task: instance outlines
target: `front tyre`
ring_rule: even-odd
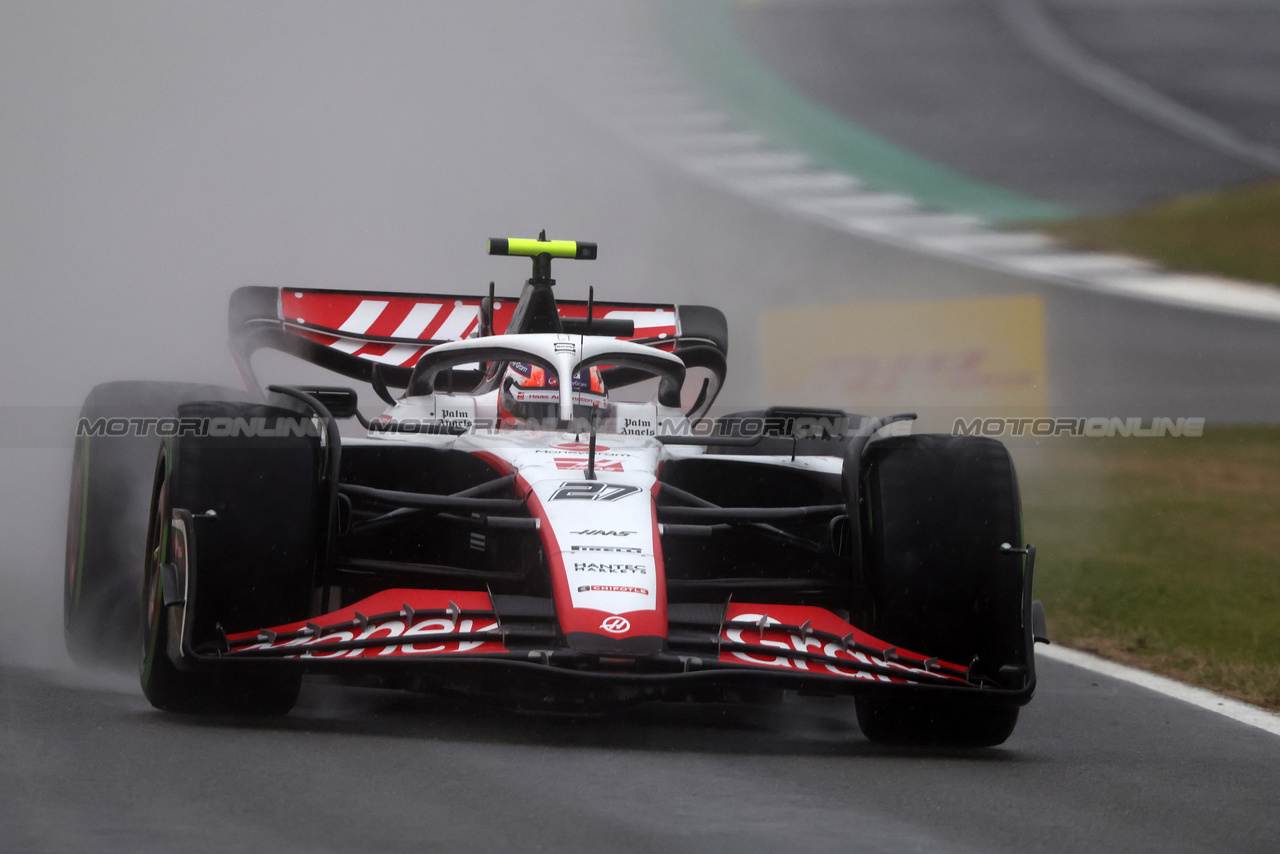
[[[1002,444],[986,437],[917,435],[883,439],[867,446],[862,469],[864,556],[853,609],[862,627],[882,641],[971,667],[975,679],[995,689],[1022,688],[1031,674],[1027,634],[1023,626],[1024,570],[1021,555],[1008,547],[1022,544],[1020,501],[1012,460]],[[968,747],[999,745],[1014,731],[1019,705],[919,692],[858,697],[857,714],[864,733],[871,740],[889,743]]]
[[[180,406],[178,416],[251,426],[244,436],[180,435],[167,439],[155,471],[150,527],[147,539],[143,610],[146,628],[141,671],[143,692],[157,708],[184,713],[266,715],[283,714],[294,704],[300,685],[300,673],[284,662],[194,660],[198,649],[216,650],[221,632],[252,631],[309,617],[319,546],[325,539],[328,504],[322,497],[320,436],[308,414],[266,404],[207,402]]]
[[[890,745],[970,748],[996,746],[1006,741],[1014,731],[1019,713],[1018,706],[949,702],[940,700],[909,697],[882,697],[862,696],[855,698],[856,715],[863,734],[871,741]]]
[[[175,665],[174,658],[180,655],[182,608],[179,604],[166,605],[166,596],[171,601],[181,598],[182,591],[167,590],[162,564],[187,557],[179,553],[190,547],[185,537],[175,528],[165,458],[162,454],[157,472],[147,544],[143,591],[143,610],[144,624],[140,679],[144,695],[155,708],[174,713],[204,715],[275,716],[286,714],[295,704],[300,688],[300,676],[295,673],[251,673],[226,669],[184,670]]]

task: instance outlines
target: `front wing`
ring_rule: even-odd
[[[475,591],[405,589],[390,589],[311,620],[227,635],[217,645],[185,650],[185,661],[197,667],[275,666],[357,677],[373,672],[430,674],[464,685],[474,677],[519,671],[534,683],[627,686],[636,700],[682,695],[695,684],[729,686],[755,683],[824,694],[916,690],[971,696],[972,700],[1022,704],[1030,700],[1035,681],[1033,665],[1020,688],[995,687],[970,679],[969,668],[883,643],[825,609],[809,606],[744,603],[671,605],[666,651],[644,656],[602,656],[566,649],[560,639],[552,600],[534,597],[494,595]]]

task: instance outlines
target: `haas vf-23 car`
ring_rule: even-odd
[[[68,648],[81,661],[142,648],[141,683],[149,702],[173,713],[280,714],[291,709],[306,673],[568,712],[639,701],[748,702],[794,692],[852,696],[861,728],[872,741],[989,746],[1006,740],[1035,687],[1033,641],[1043,634],[1041,611],[1031,597],[1034,550],[1022,544],[1019,494],[1009,454],[999,442],[975,436],[886,435],[883,426],[909,416],[865,417],[828,409],[775,408],[707,418],[726,371],[727,330],[723,313],[706,306],[556,299],[551,259],[594,259],[594,243],[491,239],[489,254],[531,257],[534,270],[518,298],[443,295],[245,287],[232,294],[230,346],[247,390],[178,383],[116,382],[94,388],[80,415],[69,520],[65,615]],[[348,386],[259,386],[250,359],[261,347],[283,351],[373,388],[387,408],[367,420]]]

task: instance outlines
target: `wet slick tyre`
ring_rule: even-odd
[[[173,416],[180,404],[198,400],[231,400],[244,398],[244,392],[219,386],[178,383],[127,381],[101,384],[91,390],[80,411],[73,460],[68,518],[64,583],[64,627],[66,648],[74,661],[83,666],[114,666],[122,669],[132,665],[141,634],[136,604],[143,565],[153,473],[160,440],[157,430],[145,429],[143,423]]]
[[[217,639],[220,626],[230,633],[261,628],[306,618],[311,595],[316,545],[322,529],[319,514],[319,445],[315,436],[290,436],[245,438],[174,437],[162,448],[155,474],[143,596],[145,632],[140,676],[144,695],[158,709],[185,714],[266,716],[286,714],[297,699],[301,673],[278,662],[191,663],[178,638],[185,618],[192,647]],[[185,414],[194,409],[250,420],[259,417],[269,430],[280,418],[296,418],[298,414],[266,405],[197,405],[180,409]],[[185,590],[167,590],[165,585],[186,586]]]
[[[1019,710],[1018,706],[950,702],[933,699],[896,697],[886,698],[863,696],[855,699],[856,716],[863,734],[873,742],[906,746],[947,747],[985,747],[999,745],[1008,739],[1016,726]]]
[[[1025,635],[1022,627],[1023,569],[1021,558],[1001,548],[1003,544],[1021,545],[1020,501],[1012,461],[1002,443],[983,437],[920,435],[884,439],[868,446],[863,462],[864,558],[855,610],[868,632],[886,642],[965,666],[973,663],[975,673],[1005,687],[1018,687],[1025,671]],[[857,699],[857,714],[865,736],[886,743],[968,747],[996,745],[1007,739],[1016,724],[1019,707],[921,691],[898,695],[865,695]]]

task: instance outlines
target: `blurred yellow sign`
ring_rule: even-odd
[[[1026,415],[1041,414],[1047,404],[1043,304],[1038,296],[1011,296],[900,303],[872,303],[771,309],[764,313],[762,334],[765,370],[771,399],[787,403],[836,406],[861,411],[883,407],[923,408],[938,407],[993,411],[1013,410]]]

